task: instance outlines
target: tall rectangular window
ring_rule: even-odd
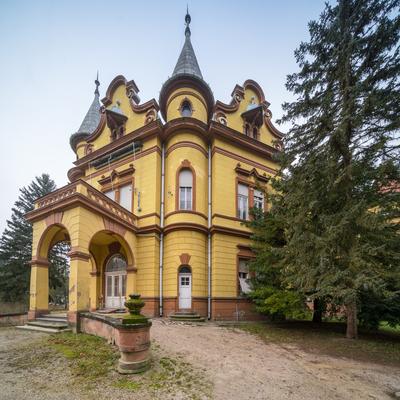
[[[254,190],[254,207],[257,208],[262,209],[260,210],[264,211],[264,194],[262,191],[258,190]]]
[[[179,174],[179,210],[192,210],[192,195],[193,181],[193,177],[192,173],[190,169],[182,169]]]
[[[132,212],[132,186],[133,185],[129,184],[120,187],[120,200],[119,202],[121,206],[122,206],[131,212]]]
[[[238,184],[237,199],[237,217],[244,220],[248,218],[248,194],[249,190],[247,185],[242,184]]]

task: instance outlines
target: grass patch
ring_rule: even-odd
[[[151,348],[151,368],[144,373],[136,375],[122,376],[116,372],[117,361],[119,357],[119,351],[106,343],[105,339],[85,334],[62,333],[46,338],[47,349],[63,356],[68,362],[73,376],[88,389],[93,389],[95,383],[101,380],[104,389],[114,393],[116,399],[119,393],[133,392],[139,397],[161,399],[169,399],[182,398],[196,400],[211,398],[211,384],[206,378],[204,372],[187,363],[180,357],[173,357],[166,355],[159,345],[153,342]]]
[[[345,338],[345,325],[341,323],[327,323],[317,324],[307,321],[289,321],[278,323],[250,323],[236,326],[239,328],[250,333],[255,334],[262,338],[267,343],[273,343],[278,344],[283,347],[293,345],[309,353],[324,354],[336,357],[349,358],[355,360],[400,366],[400,335],[393,331],[391,335],[381,332],[370,333],[361,331],[358,340],[350,340]]]
[[[400,325],[394,326],[396,327],[391,326],[386,322],[382,322],[380,325],[379,330],[383,332],[393,334],[398,334],[400,337]]]
[[[148,397],[156,399],[171,399],[181,398],[194,400],[207,399],[211,399],[212,386],[205,376],[203,371],[195,368],[190,364],[186,362],[179,356],[174,357],[167,355],[156,343],[152,343],[152,355],[151,368],[146,372],[139,375],[132,375],[121,378],[112,383],[112,386],[123,391],[135,392],[138,397]]]
[[[122,389],[130,391],[137,391],[142,387],[142,383],[131,380],[127,378],[122,378],[112,383],[112,386],[119,389]]]
[[[107,375],[111,368],[115,368],[115,363],[119,356],[118,351],[107,344],[105,340],[101,338],[84,334],[62,333],[50,337],[47,344],[53,349],[67,358],[70,362],[72,371],[75,376],[81,377],[87,380],[94,380]]]

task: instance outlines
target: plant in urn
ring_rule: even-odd
[[[129,315],[125,316],[123,319],[123,324],[134,324],[147,323],[148,319],[144,315],[140,314],[141,309],[144,307],[145,303],[141,298],[141,294],[130,294],[128,300],[123,304],[127,307],[129,311]]]

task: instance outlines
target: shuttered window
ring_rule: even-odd
[[[132,186],[130,183],[129,185],[125,185],[120,187],[120,205],[122,206],[131,212],[132,212]]]
[[[192,202],[193,180],[193,176],[192,172],[188,169],[184,169],[180,171],[179,178],[179,210],[192,210]]]

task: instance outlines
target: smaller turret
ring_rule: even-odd
[[[100,108],[101,108],[99,96],[99,89],[100,83],[98,79],[98,72],[95,82],[96,87],[94,93],[94,98],[90,107],[77,132],[71,135],[70,140],[70,145],[73,150],[76,151],[76,146],[80,141],[84,140],[94,132],[98,126],[100,122],[101,115],[100,114]]]

